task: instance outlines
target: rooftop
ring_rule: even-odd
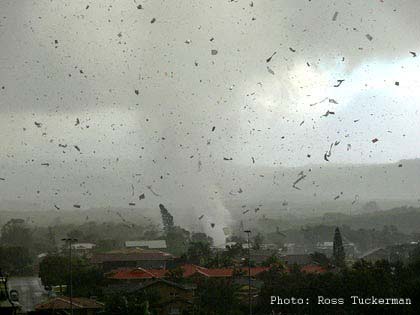
[[[48,300],[47,302],[36,305],[35,308],[37,310],[45,310],[52,309],[56,310],[63,309],[70,309],[70,301],[69,297],[63,296],[58,297]],[[72,304],[74,309],[100,309],[104,307],[104,304],[91,299],[85,298],[72,298]]]

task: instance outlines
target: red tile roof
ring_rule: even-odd
[[[70,301],[69,297],[62,296],[60,297],[54,298],[44,303],[36,305],[35,308],[37,310],[44,310],[53,309],[57,310],[62,309],[70,309]],[[85,298],[72,298],[72,304],[74,309],[102,309],[105,305],[94,300],[89,299]]]
[[[112,251],[111,252],[94,254],[91,260],[92,263],[100,263],[114,261],[153,261],[170,260],[174,259],[174,256],[168,253],[156,250],[131,249],[130,250]]]
[[[137,279],[141,280],[144,279],[159,278],[163,278],[168,276],[168,270],[158,269],[148,269],[137,268],[133,269],[123,269],[117,270],[112,273],[107,277],[110,279],[122,280]],[[232,277],[234,270],[233,268],[206,268],[194,265],[184,265],[180,267],[183,269],[183,277],[187,278],[195,274],[202,275],[206,277]],[[262,272],[269,270],[269,267],[256,267],[251,269],[251,276],[255,276]],[[242,268],[241,270],[244,275],[248,275],[248,268]]]
[[[324,268],[318,265],[306,265],[301,268],[301,272],[310,273],[324,273],[328,271]]]

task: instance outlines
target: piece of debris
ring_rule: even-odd
[[[340,195],[336,195],[338,196],[334,197],[334,200],[336,200],[340,198]]]
[[[314,106],[318,104],[322,103],[328,99],[328,97],[327,97],[323,99],[322,100],[315,103],[310,104],[310,106]]]
[[[338,16],[339,12],[336,11],[333,16],[332,21],[336,21]]]
[[[397,80],[395,83],[396,86],[399,86],[400,84]]]
[[[250,210],[248,210],[250,209],[246,210],[242,213],[244,214],[248,213]]]
[[[303,120],[300,124],[301,127],[303,125],[305,121]]]
[[[145,194],[144,193],[139,196],[139,200],[141,200],[145,199]]]
[[[201,220],[204,216],[205,215],[200,215],[202,216],[199,216],[198,220]]]
[[[135,206],[136,204],[131,202],[130,201],[129,206]]]
[[[160,196],[160,195],[153,191],[152,186],[151,185],[147,185],[149,186],[145,186],[152,192],[152,194],[156,196]]]
[[[289,50],[292,52],[296,52],[296,50],[291,47],[289,47]]]
[[[81,123],[80,122],[79,118],[76,118],[76,121],[75,126],[77,126]]]
[[[328,117],[330,115],[335,115],[335,112],[328,110],[327,111],[324,115],[321,116],[324,117]]]
[[[134,91],[136,95],[139,95],[139,91],[140,90],[136,89]]]
[[[347,151],[350,151],[351,147],[351,144],[347,144]]]
[[[330,97],[329,102],[329,103],[338,104],[338,103],[335,99],[331,99]]]
[[[231,161],[234,159],[232,158],[228,158],[224,157],[223,160],[227,161]]]
[[[266,62],[269,63],[276,54],[276,50],[270,57],[266,59]]]
[[[156,19],[157,18],[152,18],[152,20],[150,22],[151,24],[155,23]]]
[[[337,80],[337,84],[335,85],[334,86],[334,87],[338,87],[346,80],[342,79],[338,79],[340,80]]]
[[[74,148],[79,152],[80,152],[80,148],[76,145],[74,145]]]
[[[368,40],[371,41],[373,40],[373,37],[369,34],[367,34],[365,35]]]
[[[81,208],[81,206],[76,204],[72,206],[75,208]]]
[[[215,223],[212,223],[210,224],[213,229],[215,227]]]
[[[212,132],[214,132],[216,128],[214,125],[212,128]]]
[[[211,50],[211,55],[217,55],[218,54],[218,50],[214,49]]]
[[[41,163],[42,166],[46,166],[48,167],[51,165],[48,163]]]
[[[55,209],[60,210],[60,206],[59,208],[55,203],[54,205]]]
[[[5,178],[0,178],[0,180],[5,181]]]
[[[259,210],[260,212],[260,208],[258,207],[254,209],[254,210],[256,214]]]
[[[378,138],[375,138],[371,140],[373,144],[374,143],[375,143],[379,141]]]
[[[253,157],[251,157],[253,164],[255,164],[255,158]]]
[[[411,53],[413,57],[417,57],[417,56],[416,52],[410,51],[410,55]]]
[[[300,188],[296,186],[299,182],[305,178],[306,178],[307,175],[303,174],[303,173],[302,171],[299,175],[301,176],[293,183],[292,187],[298,190],[302,190]]]
[[[403,164],[398,164],[398,167],[403,167]]]
[[[332,148],[334,144],[332,143],[330,146],[329,150],[325,152],[324,156],[324,160],[328,162],[329,162],[329,159],[327,158],[331,157],[332,152]]]
[[[36,127],[40,128],[42,125],[42,123],[39,123],[35,121],[34,123],[36,126]]]
[[[191,40],[188,39],[183,43],[187,44],[191,44]]]
[[[270,74],[275,75],[275,72],[268,66],[267,65],[267,69]]]
[[[140,3],[138,6],[137,4],[137,9],[140,9],[138,10],[143,9],[142,5]]]
[[[352,200],[352,205],[354,205],[359,199],[359,195],[355,195],[355,197],[353,201]]]

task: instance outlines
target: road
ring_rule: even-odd
[[[19,295],[19,302],[22,307],[22,311],[26,312],[34,310],[36,304],[38,304],[47,299],[47,293],[41,283],[40,278],[36,277],[10,277],[7,284],[9,291],[14,289],[18,291]]]

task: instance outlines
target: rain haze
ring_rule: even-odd
[[[159,204],[164,204],[177,223],[193,230],[209,233],[218,243],[224,242],[223,229],[241,221],[252,222],[262,217],[289,215],[317,215],[329,211],[351,212],[362,209],[362,202],[376,201],[383,209],[404,205],[418,205],[420,181],[419,111],[420,93],[420,18],[420,2],[415,0],[387,1],[327,1],[263,0],[211,1],[205,0],[149,1],[12,1],[2,0],[0,7],[0,209],[16,211],[25,210],[53,211],[55,216],[74,211],[84,216],[92,209],[125,209],[160,219]]]

